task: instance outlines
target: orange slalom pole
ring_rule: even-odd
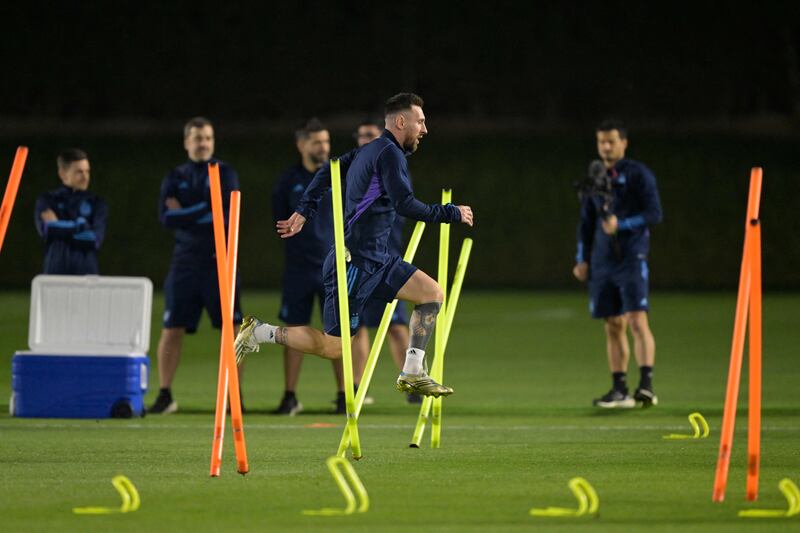
[[[0,252],[2,249],[4,240],[17,194],[28,152],[28,148],[24,146],[19,146],[16,152],[9,178],[0,209]]]
[[[762,322],[761,231],[758,208],[757,204],[754,212],[750,213],[749,226],[751,237],[750,263],[751,267],[749,330],[749,392],[748,425],[748,463],[746,483],[746,499],[754,502],[758,496],[760,461],[761,404],[762,396]],[[752,170],[751,188],[756,181],[759,199],[762,179],[762,172],[760,167]]]
[[[221,468],[228,395],[228,371],[221,343],[216,404],[214,433],[212,449],[210,476],[215,477],[220,476]],[[238,249],[238,230],[240,215],[240,191],[232,191],[230,198],[227,249],[227,266],[231,290],[230,313],[232,317],[234,310]]]
[[[745,240],[741,267],[733,336],[720,441],[712,498],[713,502],[720,502],[724,500],[734,433],[735,420],[743,355],[747,313],[749,305],[750,288],[752,276],[751,263],[752,233],[750,229],[750,222],[753,214],[757,219],[761,184],[761,173],[752,172],[751,179],[745,233]]]
[[[242,474],[246,474],[249,470],[247,458],[240,398],[239,391],[238,374],[233,351],[233,325],[232,314],[229,307],[222,307],[222,329],[223,355],[226,362],[230,392],[230,402],[233,433],[238,467],[237,471]],[[216,256],[221,305],[232,302],[232,289],[229,285],[228,267],[226,263],[226,250],[224,228],[224,221],[219,169],[218,164],[209,163],[209,177],[216,252]]]
[[[758,496],[760,457],[761,406],[762,386],[762,301],[760,231],[760,226],[756,225],[753,229],[753,241],[751,245],[751,269],[749,329],[749,405],[748,428],[748,463],[746,489],[746,499],[754,502]]]

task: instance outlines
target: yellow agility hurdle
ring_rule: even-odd
[[[366,512],[369,508],[369,500],[367,492],[363,484],[352,466],[345,458],[336,456],[330,456],[326,461],[327,466],[346,502],[346,508],[342,509],[332,508],[324,508],[317,510],[304,510],[301,514],[312,516],[333,516],[354,514],[355,512],[362,513]]]
[[[122,502],[120,508],[96,507],[79,507],[73,508],[73,513],[78,514],[89,514],[94,515],[103,514],[124,513],[133,512],[139,509],[141,502],[140,497],[137,490],[131,481],[124,475],[117,475],[112,480],[112,484],[120,495]]]

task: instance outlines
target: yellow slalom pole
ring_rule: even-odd
[[[453,321],[470,256],[473,242],[472,239],[467,238],[463,242],[453,280],[453,283],[447,307],[448,311],[443,329],[443,350],[446,351],[446,349]],[[432,397],[426,397],[421,407],[417,425],[415,429],[410,447],[418,448],[421,441],[431,404]]]
[[[435,340],[435,355],[432,367],[432,378],[443,384],[444,353],[443,323],[448,315],[447,306],[448,266],[450,234],[450,224],[440,224],[439,262],[438,269],[438,282],[443,292],[443,300]],[[440,448],[441,429],[442,397],[432,399],[431,438],[431,448]],[[452,190],[443,188],[441,204],[445,205],[452,202]]]
[[[362,455],[357,423],[357,415],[355,410],[350,330],[350,317],[346,273],[346,251],[344,239],[344,223],[343,216],[340,165],[336,158],[330,161],[331,169],[331,177],[334,229],[339,319],[342,348],[342,358],[344,379],[347,422],[346,426],[351,439],[353,459],[360,459]]]
[[[391,303],[387,305],[377,331],[366,363],[364,373],[355,400],[356,410],[355,408],[356,417],[359,417],[363,404],[366,395],[383,345],[398,301],[396,299]],[[426,225],[423,221],[418,221],[413,232],[403,259],[410,264],[413,260]],[[337,452],[338,456],[343,458],[350,443],[349,434],[349,429],[346,425]]]

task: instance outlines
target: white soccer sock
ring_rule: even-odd
[[[255,327],[253,331],[254,337],[259,344],[264,343],[276,343],[276,333],[277,327],[266,323],[262,323]]]
[[[423,364],[425,356],[425,351],[415,348],[409,348],[406,353],[405,364],[404,362],[403,372],[407,374],[413,374],[417,375],[423,373]]]

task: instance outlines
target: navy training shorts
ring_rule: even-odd
[[[592,318],[604,318],[621,315],[633,311],[649,311],[648,294],[648,266],[646,258],[637,259],[633,261],[627,261],[609,270],[597,273],[593,272],[588,283],[590,299],[589,307]]]
[[[163,328],[185,328],[187,333],[193,334],[196,330],[204,307],[208,313],[213,327],[219,329],[222,324],[219,292],[216,265],[211,262],[206,265],[173,264],[164,283],[165,307],[163,318]],[[239,290],[239,283],[238,278],[234,302],[234,324],[241,324],[242,318]]]
[[[321,310],[324,303],[325,293],[322,278],[322,268],[312,266],[300,269],[287,265],[283,278],[282,297],[278,318],[285,323],[292,325],[306,325],[310,323],[313,309],[314,299],[318,299]]]
[[[366,305],[370,301],[380,302],[384,304],[393,301],[399,291],[416,271],[416,267],[404,261],[398,256],[393,256],[371,273],[358,267],[352,263],[347,263],[346,277],[348,286],[349,308],[350,315],[349,319],[350,335],[354,334],[361,324],[361,316]],[[325,302],[323,310],[323,322],[325,332],[335,336],[341,336],[335,263],[335,254],[333,250],[327,256],[323,269],[323,277],[325,289]]]

